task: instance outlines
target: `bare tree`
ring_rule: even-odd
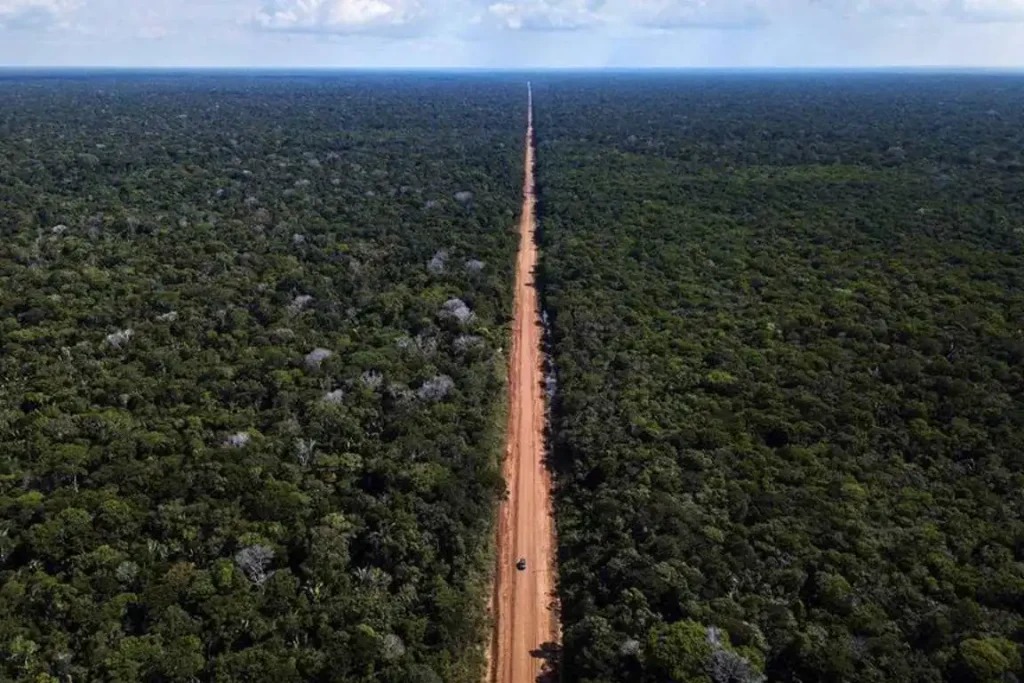
[[[306,367],[310,370],[318,370],[324,361],[334,355],[333,352],[324,348],[316,348],[306,355],[304,361]]]
[[[121,349],[130,341],[134,334],[134,331],[129,327],[106,336],[105,340],[108,345],[115,349]]]
[[[303,310],[313,301],[314,297],[307,294],[301,294],[294,297],[288,308],[289,313],[294,315],[297,314]]]
[[[325,394],[322,398],[322,402],[332,405],[339,405],[343,403],[345,394],[342,389],[336,389]]]
[[[417,391],[417,395],[421,400],[432,401],[439,401],[447,397],[455,385],[451,377],[444,375],[439,375],[425,382]]]
[[[712,654],[709,666],[709,674],[714,683],[762,683],[766,680],[765,676],[758,672],[745,658],[733,651],[724,649],[716,649]]]
[[[439,250],[434,255],[428,264],[428,270],[433,274],[439,274],[445,271],[448,254],[447,250]]]
[[[717,627],[712,626],[707,629],[707,640],[712,648],[712,655],[708,665],[708,673],[714,683],[762,683],[766,680],[765,676],[756,670],[752,664],[736,652],[727,649],[723,646],[721,632]]]
[[[374,390],[379,389],[383,384],[384,379],[383,374],[375,370],[369,370],[362,373],[360,377],[360,382],[367,387]]]
[[[621,656],[636,656],[641,650],[641,644],[639,640],[633,639],[626,639],[620,647],[619,652]]]
[[[225,440],[224,445],[234,448],[241,448],[249,444],[251,440],[251,435],[247,432],[241,431],[228,436]]]
[[[260,545],[253,545],[242,549],[234,557],[236,565],[253,583],[261,586],[275,573],[268,569],[274,557],[273,549]]]
[[[381,640],[380,649],[382,658],[386,661],[393,661],[402,657],[405,653],[406,649],[404,644],[400,637],[394,634],[387,634]]]
[[[454,319],[463,324],[470,322],[474,319],[475,315],[466,303],[460,299],[456,298],[452,298],[445,302],[439,314],[442,319]]]

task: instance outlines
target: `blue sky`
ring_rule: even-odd
[[[931,66],[1024,67],[1024,0],[0,0],[0,66],[426,67],[830,67]]]

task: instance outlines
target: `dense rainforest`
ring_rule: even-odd
[[[521,79],[475,76],[66,75],[0,77],[0,662],[0,680],[44,682],[294,681],[476,682],[482,665],[491,520],[503,485],[499,466],[516,216],[520,194],[525,91]]]
[[[612,75],[535,79],[541,212],[542,284],[558,386],[552,428],[564,635],[562,680],[584,683],[631,681],[660,683],[1017,681],[1024,673],[1024,233],[1024,77],[992,74]]]

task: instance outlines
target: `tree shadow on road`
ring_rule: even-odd
[[[543,660],[542,669],[541,673],[536,680],[536,683],[556,683],[560,680],[559,669],[562,649],[560,645],[555,643],[548,642],[542,644],[539,649],[531,650],[531,656]]]

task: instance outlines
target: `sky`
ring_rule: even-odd
[[[971,67],[1024,68],[1024,0],[0,0],[0,66],[432,68],[549,68],[726,67],[747,68],[892,67]]]

